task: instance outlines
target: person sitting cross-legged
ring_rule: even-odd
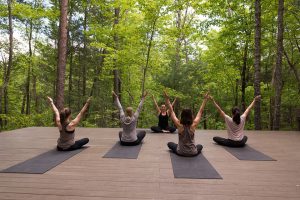
[[[119,131],[119,137],[121,145],[128,146],[133,146],[137,145],[141,143],[146,134],[146,131],[137,131],[136,129],[137,121],[145,99],[147,95],[147,92],[144,93],[137,109],[135,113],[133,113],[133,111],[132,107],[127,107],[125,111],[127,113],[125,114],[121,104],[117,95],[115,92],[112,92],[115,98],[115,103],[117,106],[120,112],[120,121],[122,125],[123,131]]]
[[[206,94],[201,106],[195,118],[193,120],[193,115],[191,109],[183,109],[181,113],[181,119],[179,120],[176,116],[174,112],[168,96],[166,92],[165,93],[166,105],[167,105],[170,111],[170,115],[173,122],[178,128],[178,144],[171,142],[167,144],[170,150],[171,150],[178,155],[187,157],[194,156],[198,155],[201,151],[203,147],[203,146],[199,144],[197,146],[195,143],[195,138],[194,140],[195,132],[195,131],[199,123],[206,103],[208,99],[208,94]]]
[[[248,138],[244,134],[244,128],[246,120],[247,117],[255,103],[255,102],[260,100],[261,96],[259,95],[257,96],[256,96],[252,102],[242,115],[240,113],[240,109],[237,107],[232,108],[232,117],[229,116],[225,114],[225,113],[216,102],[212,96],[209,96],[209,98],[217,109],[220,114],[220,115],[225,121],[226,129],[227,127],[228,138],[217,137],[213,137],[213,139],[217,144],[225,146],[234,147],[244,147],[246,143]]]

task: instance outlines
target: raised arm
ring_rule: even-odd
[[[176,102],[177,98],[176,96],[175,98],[171,105],[172,105],[173,110],[174,110],[174,106]],[[167,113],[169,116],[170,114],[170,112],[168,108]]]
[[[50,105],[51,105],[51,109],[52,109],[55,115],[55,122],[59,129],[61,129],[60,117],[58,109],[56,107],[53,102],[52,98],[51,98],[48,96],[47,98]]]
[[[173,108],[169,99],[169,97],[167,93],[166,92],[165,90],[164,93],[164,94],[167,107],[168,107],[170,116],[172,120],[176,127],[180,127],[183,125],[181,125],[179,120],[176,116],[174,112]]]
[[[118,108],[120,112],[120,118],[121,118],[125,116],[124,111],[120,102],[117,94],[113,91],[112,93],[114,97],[115,101],[115,104]]]
[[[75,128],[79,123],[82,117],[85,113],[88,108],[89,105],[91,100],[91,97],[89,97],[86,102],[85,104],[77,116],[69,123],[68,128],[68,129],[72,130],[75,129]]]
[[[220,114],[220,115],[224,120],[225,116],[225,113],[224,112],[220,107],[215,101],[213,97],[211,96],[207,97],[212,100],[214,105],[217,109]]]
[[[137,119],[141,110],[145,99],[148,93],[146,91],[143,95],[138,107],[135,113],[134,114],[134,115]]]
[[[208,93],[206,93],[204,97],[204,99],[196,116],[193,122],[192,127],[196,128],[200,122],[203,111],[206,104],[208,100]]]
[[[153,94],[152,93],[152,98],[155,105],[155,107],[157,111],[157,112],[159,115],[161,111],[157,103]]]
[[[248,107],[243,114],[243,116],[244,114],[246,118],[247,117],[250,111],[253,107],[255,104],[255,102],[261,99],[261,95],[259,95],[255,97],[252,102]]]

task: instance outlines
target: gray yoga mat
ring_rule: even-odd
[[[19,173],[38,174],[42,174],[55,167],[66,160],[79,153],[85,149],[86,148],[82,148],[77,150],[71,151],[58,151],[55,149],[48,151],[30,159],[3,170],[1,171],[0,172],[3,173]]]
[[[174,176],[175,178],[179,178],[200,179],[223,179],[215,169],[203,155],[201,152],[198,156],[192,157],[185,157],[179,156],[171,152],[170,151],[170,156],[171,158]]]
[[[133,159],[137,159],[138,156],[141,149],[142,144],[141,144],[134,146],[124,146],[119,143],[121,142],[117,142],[103,157],[104,158],[116,158]]]
[[[236,148],[223,146],[227,151],[240,160],[244,160],[261,161],[276,161],[276,160],[261,152],[256,150],[248,145],[243,146],[245,147],[240,148]]]

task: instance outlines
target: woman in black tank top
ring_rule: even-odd
[[[90,99],[89,97],[86,103],[80,112],[76,117],[76,118],[72,120],[71,117],[71,111],[69,108],[65,108],[59,112],[55,105],[54,106],[53,100],[49,97],[47,97],[52,109],[55,114],[55,122],[58,128],[60,133],[60,137],[58,138],[57,145],[57,150],[62,151],[69,151],[81,148],[81,147],[89,142],[89,138],[84,138],[76,141],[74,140],[75,136],[75,128],[78,124],[79,123],[81,118],[86,111],[88,107],[91,100],[91,96]]]
[[[159,121],[158,122],[158,126],[152,126],[151,129],[153,132],[158,133],[168,132],[172,133],[176,131],[176,128],[171,126],[170,127],[168,123],[169,119],[169,110],[166,109],[166,105],[164,104],[161,105],[161,107],[159,107],[153,95],[152,96],[153,100],[156,108]],[[173,107],[176,101],[176,97],[172,104]]]

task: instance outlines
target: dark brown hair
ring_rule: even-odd
[[[61,124],[66,124],[66,120],[71,114],[71,109],[69,108],[63,108],[65,109],[61,110],[59,114],[60,114],[60,118]]]
[[[183,109],[181,113],[181,117],[180,122],[181,124],[187,126],[191,126],[193,122],[193,114],[191,109]]]
[[[232,118],[234,122],[238,125],[239,125],[241,120],[240,117],[240,109],[238,107],[234,107],[233,109],[232,107],[232,113],[233,117]]]

